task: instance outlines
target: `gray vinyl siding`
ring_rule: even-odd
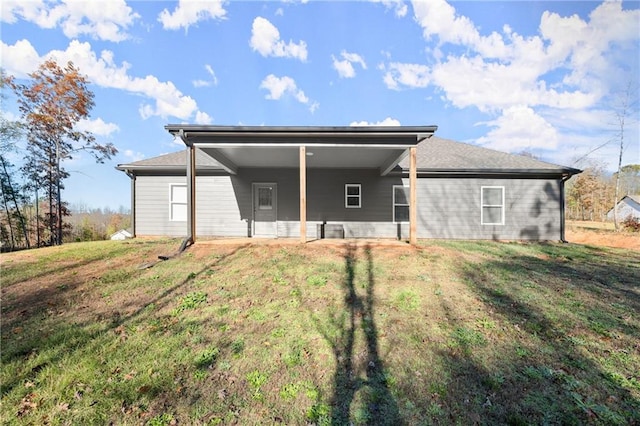
[[[401,184],[401,178],[381,178],[378,169],[308,169],[306,178],[307,184],[307,237],[317,238],[317,225],[323,223],[338,223],[345,226],[345,237],[382,237],[393,238],[397,236],[397,228],[392,222],[392,212],[391,197],[393,184]],[[236,195],[242,195],[239,205],[244,220],[250,221],[252,216],[252,198],[251,193],[252,183],[274,183],[278,184],[277,231],[279,237],[300,237],[299,208],[299,169],[254,169],[241,169],[238,174],[232,178],[236,189]],[[345,208],[345,184],[361,184],[361,208]]]
[[[196,181],[196,234],[203,236],[247,236],[247,222],[242,219],[237,199],[246,203],[241,194],[237,198],[230,176],[223,175],[217,176],[197,176]],[[170,221],[170,185],[175,184],[186,184],[186,176],[138,176],[136,180],[136,229],[137,235],[146,236],[187,236],[187,221]],[[249,194],[248,203],[251,199]]]
[[[419,178],[417,186],[418,208],[418,238],[560,240],[560,182],[552,179]],[[393,224],[392,190],[394,185],[408,185],[408,179],[397,177],[380,177],[378,169],[308,169],[307,174],[307,237],[316,238],[317,223],[343,224],[346,238],[408,238],[408,224]],[[277,237],[299,237],[299,169],[240,169],[236,176],[222,174],[197,176],[196,185],[196,236],[241,237],[251,236],[252,204],[252,183],[277,183]],[[186,236],[187,223],[170,221],[170,184],[186,183],[185,176],[138,176],[136,180],[136,235]],[[481,225],[481,186],[505,186],[505,225]],[[345,208],[345,192],[346,183],[361,184],[361,208]]]
[[[140,236],[160,235],[165,236],[186,236],[186,222],[170,220],[170,184],[186,184],[185,176],[137,176],[136,181],[135,201],[136,207],[135,212],[136,234]]]
[[[529,179],[427,178],[418,180],[417,191],[418,195],[418,237],[425,238],[532,240],[559,240],[561,219],[560,182],[554,179]],[[481,190],[482,186],[503,186],[505,198],[505,225],[481,225]]]

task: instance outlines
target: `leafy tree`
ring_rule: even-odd
[[[68,212],[61,198],[61,191],[64,187],[63,182],[69,175],[61,163],[71,158],[75,153],[82,150],[90,153],[98,163],[102,163],[118,152],[113,144],[99,144],[91,133],[77,130],[76,125],[80,120],[89,118],[90,112],[94,105],[94,94],[88,88],[88,81],[70,61],[63,69],[53,60],[47,60],[35,71],[29,75],[30,81],[26,84],[18,84],[11,80],[12,86],[18,98],[18,103],[22,118],[27,128],[27,164],[25,172],[34,179],[36,191],[41,181],[49,202],[49,211],[47,216],[50,233],[50,243],[55,244],[62,244],[63,227],[62,216]]]
[[[602,166],[594,162],[580,174],[574,177],[568,182],[567,189],[567,195],[570,218],[582,220],[604,220],[609,209],[613,198],[612,187],[610,183],[610,179],[606,177]]]

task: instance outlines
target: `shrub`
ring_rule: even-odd
[[[640,218],[634,217],[630,215],[629,214],[622,222],[623,228],[626,230],[634,232],[640,232]]]

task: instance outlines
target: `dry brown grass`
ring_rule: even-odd
[[[330,244],[236,243],[197,244],[180,256],[144,269],[138,268],[176,250],[179,240],[87,243],[2,255],[2,420],[8,424],[62,423],[178,424],[335,424],[566,423],[623,424],[640,422],[640,379],[637,367],[640,363],[640,286],[640,257],[637,252],[577,245],[480,242],[425,242],[416,248],[405,244],[340,241]]]

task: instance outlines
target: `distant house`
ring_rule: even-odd
[[[617,212],[617,216],[619,220],[623,220],[630,216],[634,218],[640,219],[640,195],[626,195],[618,202],[616,206]],[[607,214],[607,219],[613,221],[614,219],[614,212],[612,208]]]
[[[110,236],[110,240],[124,240],[130,238],[134,237],[133,236],[130,232],[124,229],[123,229],[114,233]]]
[[[192,242],[197,236],[236,237],[299,238],[304,241],[325,236],[343,236],[347,238],[408,238],[413,242],[418,238],[548,240],[564,240],[564,182],[580,170],[435,137],[436,126],[398,127],[267,127],[168,125],[165,129],[185,143],[188,150],[117,166],[131,178],[133,235],[160,235],[183,236]]]

